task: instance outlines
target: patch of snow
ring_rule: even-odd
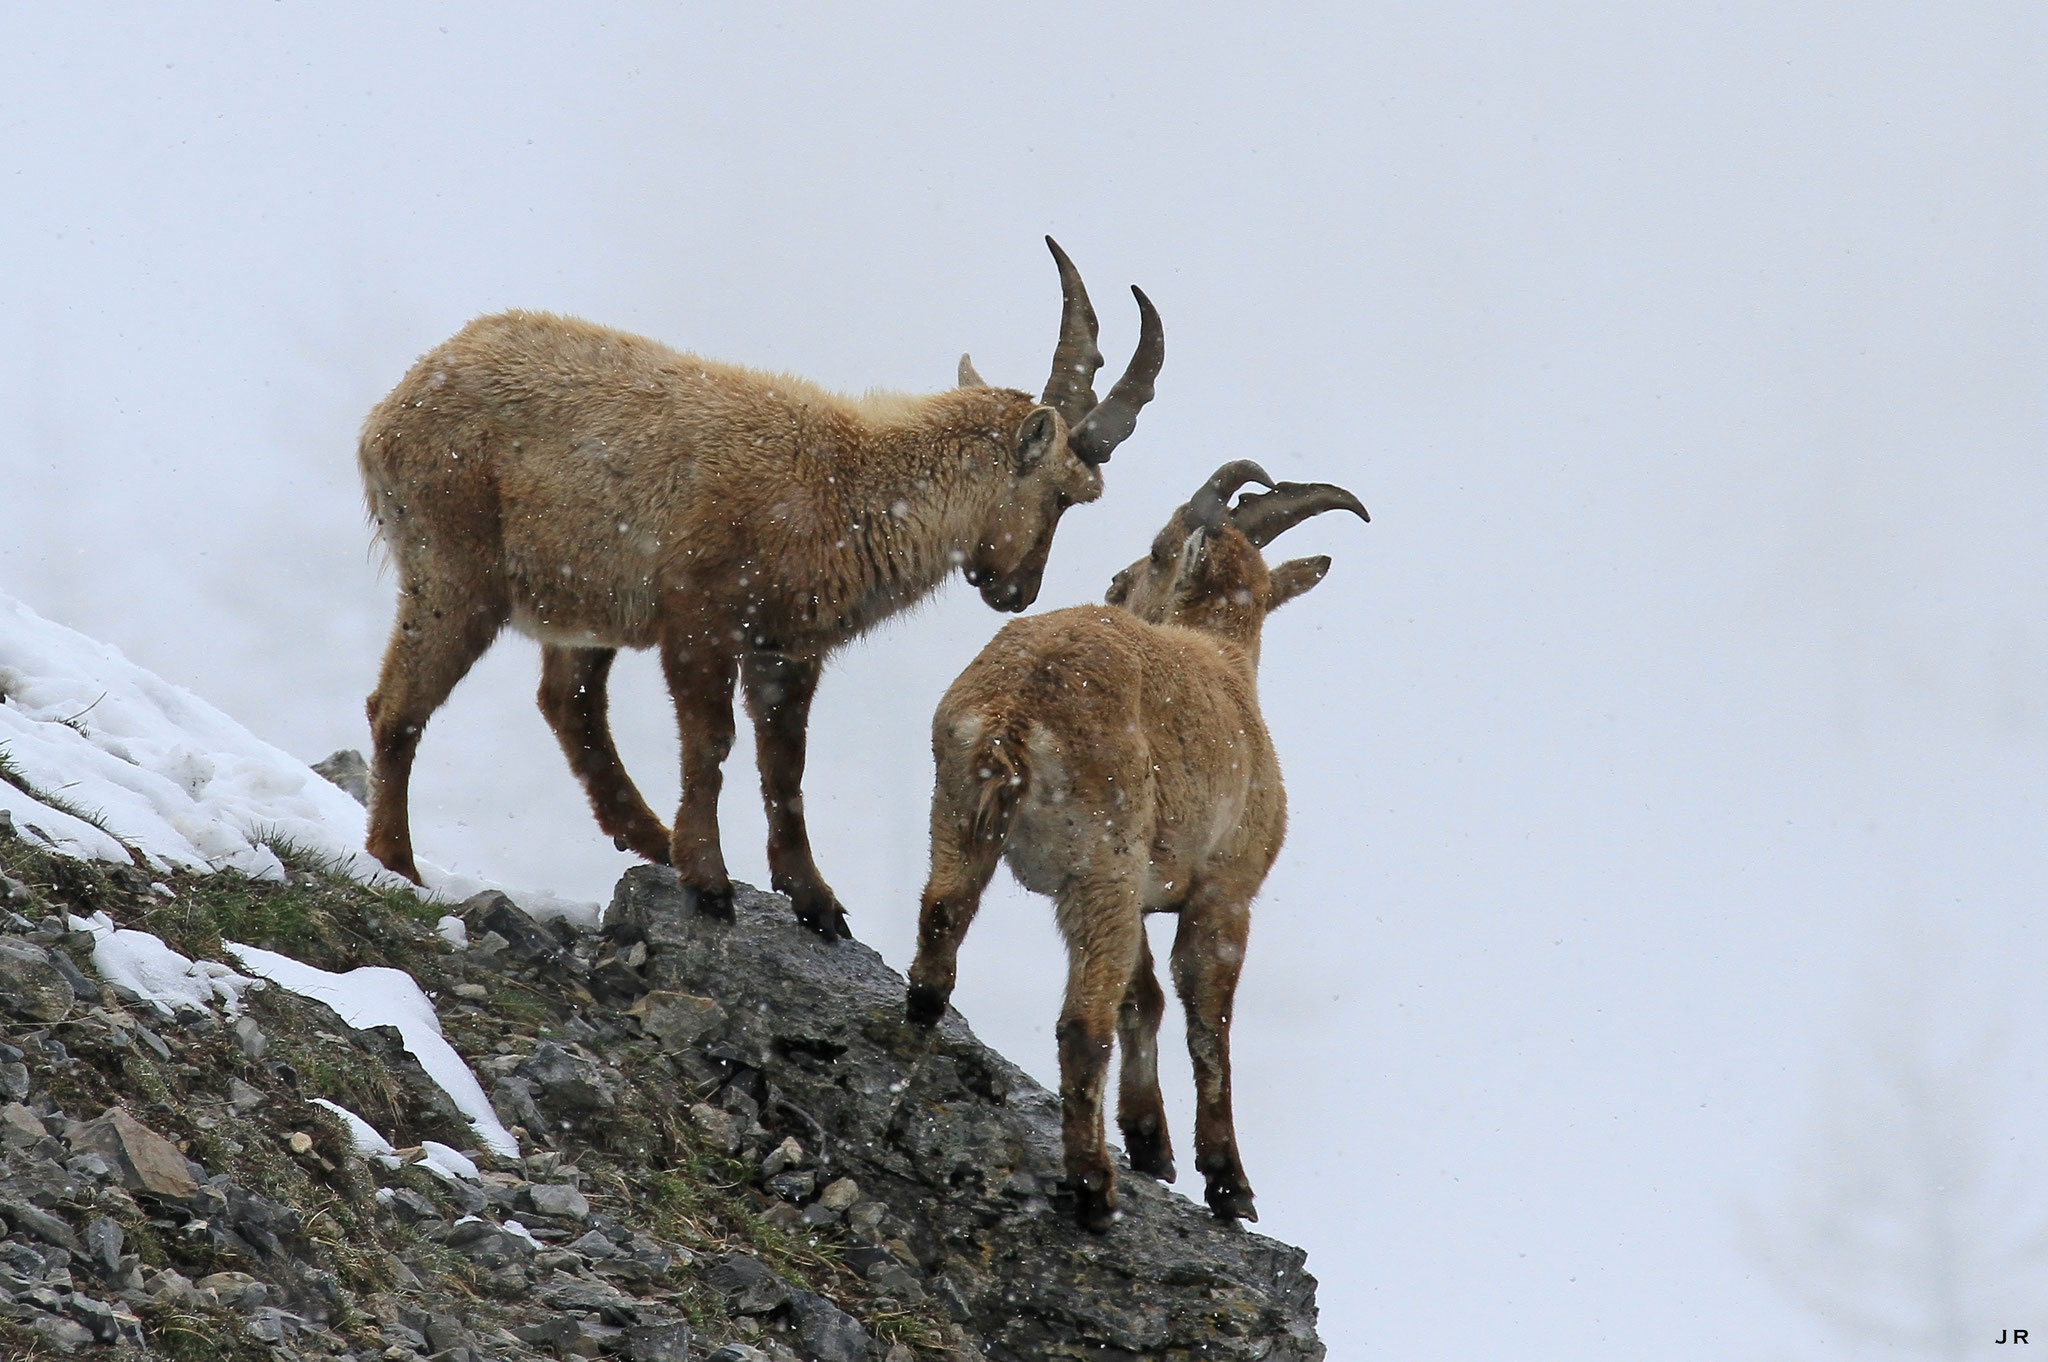
[[[227,943],[226,948],[248,971],[299,994],[326,1003],[350,1026],[361,1029],[390,1024],[398,1029],[406,1047],[464,1115],[481,1142],[495,1154],[515,1159],[520,1154],[517,1141],[497,1118],[473,1072],[443,1036],[433,1005],[410,974],[388,967],[361,967],[340,975],[322,970],[278,953],[239,943]]]
[[[444,915],[438,920],[436,930],[440,936],[458,949],[465,949],[469,944],[466,923],[459,917],[452,915]]]
[[[377,1161],[387,1168],[397,1168],[401,1163],[395,1147],[366,1120],[349,1109],[327,1099],[315,1097],[312,1101],[338,1115],[350,1131],[352,1147],[359,1156]]]
[[[367,813],[354,799],[290,755],[260,739],[209,703],[127,660],[118,650],[45,619],[0,592],[0,753],[29,786],[80,810],[82,818],[56,808],[1,780],[0,804],[21,827],[64,855],[129,863],[138,855],[151,870],[234,870],[258,879],[280,880],[286,870],[270,844],[290,844],[367,884],[413,888],[363,853]],[[511,889],[422,861],[427,896],[453,902],[500,887],[532,915],[596,925],[602,905],[540,891]]]
[[[215,961],[193,961],[172,948],[155,935],[138,930],[118,928],[103,910],[87,918],[69,917],[71,929],[91,932],[95,940],[92,961],[97,972],[110,983],[131,990],[167,1016],[179,1010],[208,1010],[217,998],[231,1018],[241,1011],[241,992],[262,983]]]
[[[421,1146],[423,1153],[421,1164],[451,1181],[458,1178],[471,1182],[481,1182],[481,1172],[475,1163],[462,1153],[440,1142],[424,1139]]]
[[[509,1218],[502,1222],[501,1228],[524,1240],[538,1250],[545,1248],[519,1220]]]

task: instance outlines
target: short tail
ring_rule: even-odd
[[[973,763],[979,787],[970,827],[971,841],[999,850],[1007,837],[1016,808],[1029,787],[1030,772],[1021,731],[1012,728],[997,731],[984,739],[974,754]]]

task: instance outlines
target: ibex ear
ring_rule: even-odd
[[[1332,561],[1327,555],[1287,560],[1271,570],[1267,606],[1269,612],[1316,586],[1328,572]]]
[[[1049,407],[1042,406],[1033,410],[1019,428],[1013,455],[1016,470],[1021,473],[1036,467],[1053,447],[1058,427],[1056,413]]]
[[[975,369],[968,354],[963,353],[959,361],[957,386],[963,388],[983,387],[988,386]]]

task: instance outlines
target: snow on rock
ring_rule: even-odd
[[[438,1141],[423,1140],[421,1164],[451,1181],[458,1178],[471,1182],[480,1182],[481,1172],[475,1163],[462,1153]]]
[[[117,928],[105,912],[97,912],[89,918],[70,917],[72,930],[90,931],[95,939],[92,961],[97,972],[113,985],[127,989],[152,1004],[166,1015],[182,1010],[208,1010],[217,998],[231,1017],[240,1012],[242,990],[261,986],[261,981],[245,976],[216,961],[192,961],[151,933]]]
[[[296,993],[323,1002],[352,1027],[363,1029],[386,1025],[396,1026],[407,1048],[466,1116],[480,1143],[502,1157],[517,1158],[520,1152],[515,1138],[498,1119],[473,1072],[443,1036],[435,1009],[415,980],[404,971],[386,967],[361,967],[340,975],[322,970],[278,953],[239,943],[227,943],[226,948],[250,972]]]
[[[285,869],[271,844],[291,844],[368,884],[408,885],[363,854],[366,813],[356,801],[304,763],[261,739],[202,699],[127,660],[118,650],[42,618],[20,602],[0,592],[0,757],[22,783],[0,779],[0,808],[12,814],[16,825],[63,854],[129,863],[131,849],[153,869],[234,870],[259,879],[282,879]],[[601,905],[508,887],[505,891],[531,915],[596,925]],[[422,862],[429,895],[454,902],[499,885]],[[29,790],[59,801],[85,817],[59,809]]]
[[[400,1167],[401,1161],[394,1146],[366,1120],[351,1110],[326,1098],[312,1098],[313,1103],[327,1109],[340,1117],[350,1133],[352,1146],[357,1154],[367,1160],[373,1159],[389,1168]]]

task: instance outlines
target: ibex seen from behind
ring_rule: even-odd
[[[1113,1037],[1123,1050],[1117,1118],[1133,1168],[1170,1182],[1175,1174],[1157,1075],[1157,1034],[1164,1004],[1142,922],[1145,913],[1178,913],[1171,972],[1184,1007],[1197,1090],[1196,1155],[1210,1206],[1219,1217],[1257,1219],[1236,1146],[1231,1110],[1228,1028],[1248,930],[1250,904],[1279,851],[1286,823],[1281,775],[1257,701],[1256,672],[1264,617],[1322,580],[1329,558],[1294,559],[1269,570],[1259,551],[1286,529],[1323,510],[1366,511],[1350,493],[1328,484],[1287,484],[1228,503],[1247,481],[1275,487],[1255,463],[1236,461],[1221,468],[1157,536],[1149,556],[1116,575],[1106,606],[1059,610],[1008,624],[946,692],[933,721],[937,776],[931,815],[931,861],[907,1003],[909,1020],[929,1026],[942,1016],[955,983],[957,952],[999,859],[1031,890],[1053,896],[1070,962],[1058,1033],[1066,1174],[1084,1227],[1106,1229],[1117,1205],[1101,1110]]]
[[[836,396],[800,379],[724,365],[580,320],[523,311],[483,317],[422,358],[365,422],[358,453],[371,515],[401,578],[397,618],[368,710],[375,754],[367,849],[386,866],[417,881],[408,817],[408,779],[423,726],[507,623],[543,644],[539,702],[602,826],[622,848],[676,868],[704,912],[729,916],[732,895],[715,822],[722,763],[733,741],[732,695],[737,677],[756,729],[772,885],[790,896],[802,921],[831,937],[846,935],[843,909],[812,861],[801,800],[808,709],[827,653],[929,593],[957,566],[994,609],[1018,612],[1033,603],[1061,513],[1101,495],[1100,465],[1133,429],[1163,360],[1163,331],[1151,303],[1135,287],[1142,332],[1129,369],[1098,405],[1096,320],[1077,270],[1048,237],[1063,285],[1063,323],[1043,397],[984,385],[963,356],[960,387],[935,395]],[[681,733],[682,797],[672,834],[650,810],[623,768],[606,722],[606,680],[617,648],[658,648]]]

